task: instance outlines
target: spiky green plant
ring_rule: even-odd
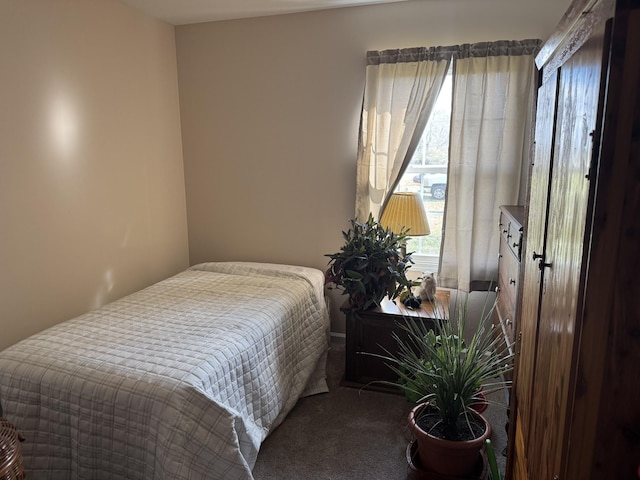
[[[468,299],[457,303],[448,319],[436,319],[434,330],[430,330],[426,324],[408,316],[402,326],[406,334],[406,339],[394,334],[398,347],[397,353],[383,356],[389,366],[398,376],[398,382],[384,382],[398,387],[415,403],[429,402],[429,414],[436,414],[447,437],[454,438],[458,419],[463,415],[469,425],[468,413],[473,404],[481,400],[478,395],[481,385],[486,395],[502,389],[509,384],[502,376],[512,369],[513,355],[504,345],[499,335],[492,331],[492,318],[495,302],[488,309],[485,303],[478,327],[469,340],[465,341],[465,331],[467,324]]]
[[[492,443],[490,439],[485,439],[485,449],[487,457],[488,468],[489,472],[489,480],[503,480],[502,475],[498,467],[497,462],[495,450]]]
[[[325,274],[326,282],[335,284],[350,296],[352,309],[365,310],[379,304],[386,295],[392,299],[412,285],[405,275],[411,263],[410,254],[405,256],[400,253],[400,249],[406,241],[406,231],[398,234],[382,227],[370,214],[366,222],[351,221],[351,228],[346,232],[342,232],[345,242],[338,253],[325,255],[330,258],[328,269]]]

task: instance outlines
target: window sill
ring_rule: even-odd
[[[421,276],[425,272],[437,272],[439,265],[439,257],[435,256],[414,254],[411,257],[414,263],[410,266],[409,272],[412,278],[415,276]]]

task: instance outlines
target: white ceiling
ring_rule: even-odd
[[[352,6],[369,4],[398,2],[407,0],[121,0],[122,2],[151,16],[175,25],[242,18],[265,16]]]

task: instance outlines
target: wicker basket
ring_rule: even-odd
[[[0,418],[0,480],[22,480],[26,478],[24,470],[20,445],[21,437],[14,426],[3,418]]]

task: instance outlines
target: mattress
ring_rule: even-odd
[[[27,439],[21,446],[29,479],[249,479],[262,441],[280,423],[302,395],[325,392],[324,361],[328,345],[328,316],[323,293],[323,272],[310,268],[269,264],[224,262],[199,264],[168,279],[81,316],[52,327],[0,352],[0,400],[6,417]]]

